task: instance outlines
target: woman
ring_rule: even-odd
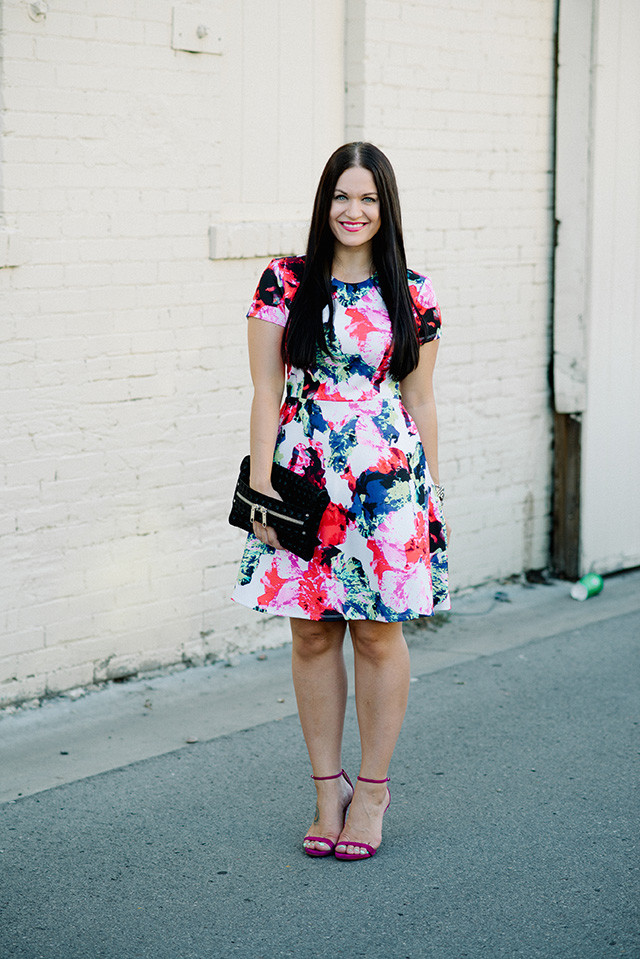
[[[438,474],[436,413],[432,382],[440,329],[440,315],[429,279],[406,268],[396,177],[386,156],[372,144],[360,142],[342,145],[328,160],[315,199],[306,256],[273,260],[263,274],[249,313],[249,352],[254,391],[250,425],[251,487],[280,500],[270,481],[272,462],[277,462],[327,490],[331,501],[321,520],[318,547],[309,563],[281,548],[274,529],[255,523],[246,545],[233,598],[254,609],[290,617],[293,644],[292,661],[294,687],[317,792],[316,816],[303,844],[307,855],[356,859],[371,858],[381,843],[382,818],[390,801],[388,769],[405,713],[410,678],[408,653],[401,622],[449,608],[445,534]],[[342,768],[341,753],[347,686],[342,646],[348,622],[354,651],[356,704],[361,743],[361,765],[354,789]]]

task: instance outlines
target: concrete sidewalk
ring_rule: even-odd
[[[39,708],[0,715],[0,802],[9,801],[185,747],[297,714],[290,674],[290,648],[286,646],[263,653],[239,657],[233,665],[218,664],[110,686],[74,701],[63,696],[43,703]],[[607,577],[602,594],[580,604],[569,597],[570,584],[560,581],[534,586],[518,584],[480,588],[454,601],[454,612],[441,619],[410,624],[405,629],[411,652],[412,674],[416,680],[427,674],[573,629],[605,621],[615,616],[640,610],[640,570]],[[283,642],[289,637],[283,620]],[[347,643],[348,668],[352,667]]]

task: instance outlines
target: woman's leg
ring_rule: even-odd
[[[382,623],[367,621],[353,621],[350,626],[354,649],[356,703],[362,750],[360,775],[366,778],[380,780],[387,777],[389,766],[406,711],[410,679],[409,654],[400,623]],[[347,823],[341,835],[337,851],[351,853],[366,852],[357,844],[357,839],[376,848],[381,842],[382,816],[388,801],[387,784],[376,784],[357,781]]]
[[[347,678],[343,652],[345,622],[316,622],[291,618],[292,639],[292,671],[300,721],[315,777],[333,776],[342,769],[341,751],[347,693]],[[344,809],[351,795],[351,790],[343,778],[315,781],[317,796],[316,813],[308,834],[323,836],[335,842],[343,826]],[[315,841],[304,844],[320,851],[326,851],[330,848],[325,844]]]

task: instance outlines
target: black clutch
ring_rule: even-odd
[[[250,458],[247,454],[242,461],[233,499],[229,523],[250,533],[254,521],[273,527],[282,546],[305,560],[310,560],[318,543],[318,530],[322,516],[330,501],[326,490],[320,490],[306,479],[279,465],[273,464],[271,480],[273,487],[282,497],[282,502],[253,490],[249,485],[250,467]]]

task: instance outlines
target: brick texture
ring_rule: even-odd
[[[0,333],[1,478],[3,501],[0,525],[0,704],[180,662],[198,663],[287,640],[287,628],[229,604],[243,537],[226,522],[236,469],[247,445],[250,392],[243,316],[268,252],[277,253],[301,231],[289,208],[270,232],[229,222],[229,198],[221,184],[228,108],[224,57],[177,52],[171,48],[171,2],[56,0],[44,21],[33,23],[20,0],[5,0],[3,15],[4,130],[0,278],[5,306]],[[453,586],[459,588],[546,564],[550,460],[546,372],[549,350],[550,186],[554,7],[553,0],[428,2],[344,0],[347,79],[345,138],[367,137],[389,152],[400,181],[411,264],[431,272],[447,324],[438,370],[442,469],[454,533],[451,549]]]

